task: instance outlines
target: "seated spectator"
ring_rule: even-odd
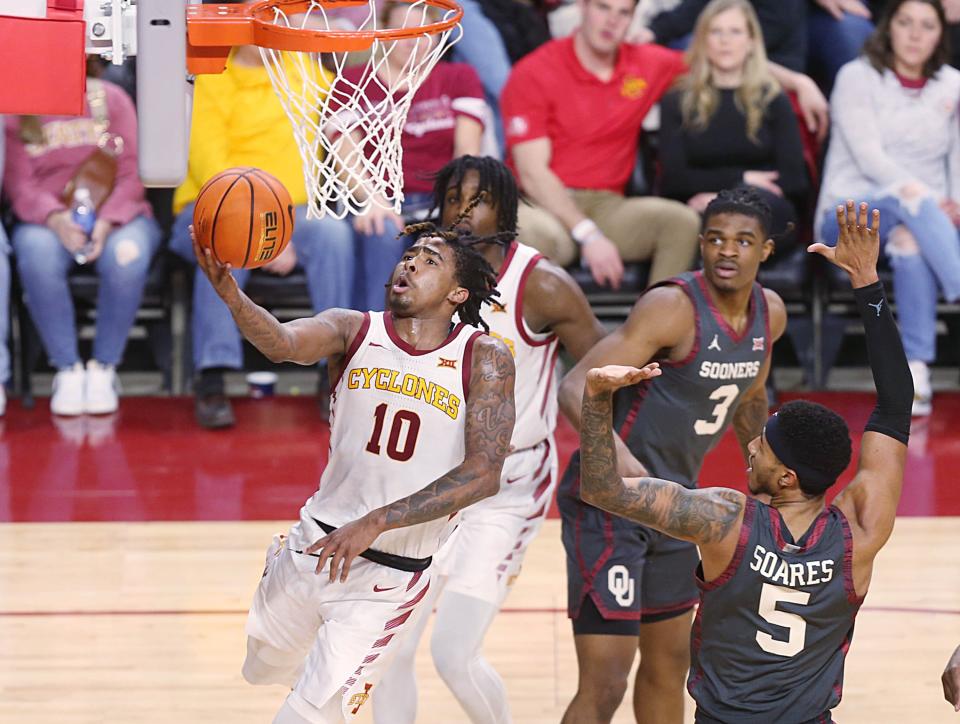
[[[514,0],[459,0],[463,13],[461,24],[464,33],[449,53],[449,59],[470,65],[478,76],[491,117],[490,144],[486,150],[498,157],[502,156],[504,143],[499,110],[499,98],[510,71],[513,54],[533,47],[549,38],[544,20],[532,27],[516,23],[527,13],[536,13],[528,4]],[[354,30],[368,29],[371,25],[369,6],[363,4],[355,7],[335,7],[326,10],[326,17],[333,27]],[[384,25],[391,19],[387,13],[398,5],[388,1],[381,9],[378,27],[399,27],[405,15],[395,14],[397,25]],[[347,58],[347,64],[354,65],[366,60],[367,54],[353,50]],[[407,8],[407,4],[401,2],[400,7]],[[432,18],[437,19],[439,14],[434,13]]]
[[[10,377],[10,353],[8,343],[10,304],[10,286],[9,245],[5,229],[0,224],[0,417],[5,413],[6,403],[6,391],[5,387]],[[4,160],[4,137],[0,134],[0,189],[2,187]]]
[[[584,0],[582,23],[572,37],[550,41],[520,61],[512,72],[501,100],[510,155],[525,193],[537,205],[520,207],[520,237],[559,264],[568,265],[581,256],[597,283],[619,286],[623,273],[622,261],[652,260],[651,283],[683,271],[694,261],[700,217],[690,208],[671,200],[656,198],[625,198],[624,191],[635,163],[642,119],[685,69],[680,53],[654,45],[635,45],[623,42],[634,11],[632,0]],[[825,129],[826,103],[808,77],[777,67],[778,79],[788,90],[796,90],[813,126]]]
[[[497,141],[498,151],[502,156],[504,143],[499,105],[499,100],[510,71],[512,44],[507,43],[512,37],[504,35],[505,30],[513,29],[518,36],[516,42],[536,43],[538,38],[529,39],[525,26],[507,21],[498,25],[495,21],[500,15],[492,15],[493,10],[504,12],[504,6],[514,5],[527,6],[512,0],[504,0],[498,3],[487,0],[459,0],[463,11],[463,37],[453,48],[452,60],[468,64],[476,71],[485,93],[484,97],[491,112],[493,134]]]
[[[881,14],[889,0],[809,0],[808,20],[808,71],[828,94],[831,90],[836,74],[842,66],[859,55],[865,42],[874,30],[873,19]],[[960,68],[960,0],[941,0],[945,15],[950,56],[948,61],[954,68]]]
[[[768,57],[773,61],[796,72],[803,72],[806,64],[805,0],[749,0],[758,17]],[[683,49],[687,47],[698,18],[710,0],[683,0],[675,8],[657,14],[645,29],[636,33],[636,42],[653,42],[675,48]]]
[[[874,30],[872,19],[876,5],[882,6],[883,2],[864,0],[808,0],[807,32],[808,42],[808,71],[829,94],[834,78],[841,67],[859,55],[864,43]]]
[[[597,283],[619,287],[623,274],[623,261],[652,261],[651,283],[687,270],[695,258],[699,228],[699,215],[676,201],[649,197],[626,198],[623,193],[634,166],[642,119],[684,68],[681,54],[653,45],[637,46],[623,42],[634,11],[633,0],[585,0],[581,24],[573,36],[546,43],[515,65],[501,98],[509,155],[523,190],[535,206],[521,204],[519,215],[520,238],[563,267],[572,264],[580,255]]]
[[[300,153],[289,121],[273,87],[257,46],[242,46],[233,50],[223,74],[198,76],[195,85],[187,178],[175,193],[173,205],[176,216],[171,234],[170,248],[192,264],[196,263],[188,228],[192,221],[194,202],[203,184],[218,172],[234,166],[256,166],[275,176],[286,186],[296,207],[296,221],[290,244],[278,258],[261,268],[269,273],[285,277],[298,265],[304,270],[313,309],[318,312],[331,307],[350,307],[353,292],[354,256],[352,232],[348,223],[329,216],[319,219],[306,219],[308,201]],[[198,376],[195,382],[195,417],[201,426],[214,429],[232,426],[236,420],[224,387],[224,371],[243,368],[242,340],[231,314],[200,269],[196,270],[193,291],[193,363]],[[242,289],[250,278],[250,270],[237,269],[232,272]],[[288,73],[297,72],[291,62]]]
[[[719,190],[741,184],[753,186],[772,211],[772,233],[779,234],[798,219],[796,210],[810,190],[799,127],[792,105],[769,71],[758,21],[748,0],[711,0],[698,20],[693,40],[687,53],[688,73],[680,78],[676,89],[665,95],[662,102],[659,158],[662,169],[661,190],[664,196],[682,201],[701,214]],[[784,255],[786,238],[778,241],[778,252]]]
[[[104,414],[118,409],[118,382],[114,368],[119,364],[141,300],[151,261],[161,242],[161,232],[153,217],[137,172],[137,125],[134,104],[123,90],[109,82],[88,77],[85,111],[81,116],[23,116],[6,118],[6,192],[18,221],[12,231],[12,244],[27,306],[52,366],[56,369],[50,406],[55,415]],[[79,356],[74,307],[67,276],[81,263],[95,270],[100,277],[93,356],[84,368]],[[89,233],[78,224],[70,208],[83,192],[67,194],[67,187],[86,190],[96,208],[95,221]],[[97,168],[116,170],[113,183],[93,183]],[[101,150],[102,145],[115,150],[116,156]]]
[[[915,383],[914,415],[929,415],[932,396],[928,366],[935,358],[937,290],[950,301],[960,300],[960,244],[956,226],[960,221],[960,115],[960,72],[946,64],[948,54],[944,35],[945,19],[940,0],[893,0],[864,49],[864,56],[845,65],[837,76],[831,102],[835,129],[826,159],[817,215],[822,242],[835,245],[838,235],[835,206],[848,198],[860,199],[881,210],[881,243],[893,270],[900,330]]]
[[[424,80],[413,97],[401,136],[404,202],[402,212],[405,216],[428,212],[432,200],[432,176],[447,162],[464,154],[479,155],[486,107],[480,80],[472,67],[459,63],[439,62]],[[404,225],[402,217],[374,203],[367,213],[354,217],[353,224],[357,232],[358,256],[354,309],[384,310],[385,296],[384,286],[406,246],[406,239],[397,237]],[[344,73],[344,82],[362,86],[367,100],[372,107],[386,98],[385,87],[390,87],[393,79],[401,75],[415,49],[420,53],[429,52],[421,41],[397,41],[384,62],[376,70],[380,83],[362,82],[366,67],[349,68]],[[381,23],[383,27],[397,28],[421,23],[417,13],[408,13],[407,3],[390,0],[381,7]],[[360,145],[366,142],[356,130],[347,141]],[[376,150],[365,144],[364,153],[371,158]]]

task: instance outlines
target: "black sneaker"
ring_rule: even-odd
[[[220,429],[235,426],[235,417],[229,399],[223,394],[196,396],[195,401],[195,417],[198,424],[206,429]]]

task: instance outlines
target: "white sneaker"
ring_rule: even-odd
[[[56,374],[53,381],[53,390],[50,405],[51,412],[55,415],[73,416],[82,414],[84,410],[84,402],[85,372],[81,362],[77,362],[72,367],[59,370]]]
[[[84,412],[95,415],[115,412],[118,408],[118,400],[117,389],[119,385],[113,365],[103,365],[92,359],[87,362],[86,375]]]
[[[918,360],[912,360],[908,363],[913,381],[914,389],[914,396],[912,408],[912,416],[917,417],[929,416],[932,411],[932,388],[929,369],[926,363]]]

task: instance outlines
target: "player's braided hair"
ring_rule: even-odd
[[[738,186],[734,188],[721,190],[708,205],[703,215],[703,224],[705,229],[710,217],[724,213],[736,213],[751,217],[757,220],[762,226],[764,233],[770,233],[772,224],[772,213],[769,205],[754,188],[747,186]]]
[[[503,232],[489,236],[478,237],[452,229],[438,228],[433,222],[427,221],[406,226],[403,230],[403,235],[416,235],[418,239],[426,237],[440,238],[454,251],[457,283],[468,291],[469,295],[466,301],[456,308],[462,322],[473,326],[480,327],[489,333],[489,327],[480,316],[480,309],[483,302],[489,304],[493,297],[499,296],[496,286],[497,275],[485,257],[474,247],[478,244],[493,243],[508,243],[513,237],[513,232]],[[465,213],[468,213],[479,200],[479,195],[471,204]]]
[[[499,232],[515,232],[518,222],[519,191],[515,178],[507,166],[495,158],[465,155],[452,160],[439,170],[434,177],[432,214],[441,215],[447,189],[451,186],[460,187],[467,172],[473,170],[477,171],[479,176],[479,190],[490,195],[497,207],[497,223]]]

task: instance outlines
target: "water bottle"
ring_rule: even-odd
[[[72,219],[83,231],[86,237],[86,242],[83,247],[74,254],[74,258],[77,264],[84,265],[93,250],[93,243],[91,237],[96,219],[96,210],[89,190],[84,187],[77,187],[74,192],[71,210]]]

